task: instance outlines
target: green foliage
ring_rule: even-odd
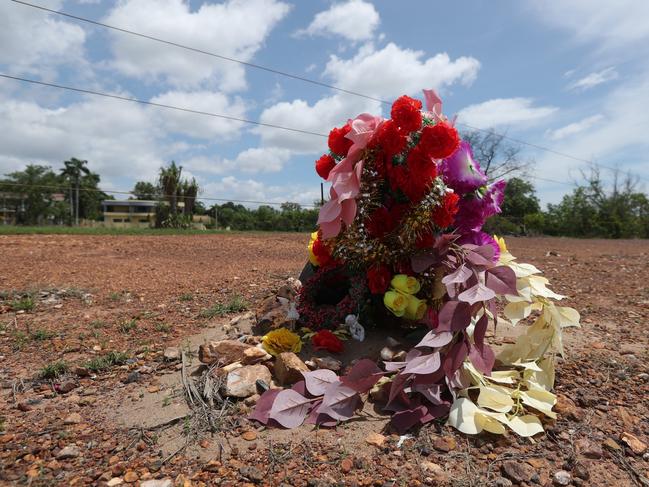
[[[179,299],[181,301],[191,301],[194,299],[194,295],[191,293],[185,293],[181,295],[180,294]]]
[[[227,314],[245,311],[249,304],[240,296],[236,295],[231,298],[226,304],[218,303],[208,308],[201,311],[199,315],[202,318],[212,318],[218,316],[223,316]]]
[[[121,333],[126,334],[130,333],[135,330],[137,329],[137,320],[135,319],[130,319],[132,320],[127,320],[120,323],[119,322],[118,328]]]
[[[141,181],[137,181],[132,192],[137,200],[156,200],[161,190],[155,185],[149,182]]]
[[[85,368],[91,371],[96,373],[104,371],[109,369],[114,366],[119,365],[124,365],[129,358],[128,353],[112,351],[110,353],[101,357],[97,357],[89,361],[85,364]]]
[[[279,210],[269,206],[261,206],[256,209],[249,209],[240,204],[236,205],[231,202],[220,205],[215,205],[210,209],[209,214],[214,215],[215,210],[217,215],[217,223],[220,228],[228,228],[232,230],[290,231],[301,232],[311,231],[315,228],[318,216],[318,209],[306,209],[295,203],[287,202],[282,204]]]
[[[45,365],[41,370],[38,376],[43,379],[50,380],[55,379],[64,374],[68,371],[68,366],[66,362],[62,360],[52,362]]]
[[[33,332],[32,332],[31,336],[32,340],[43,341],[48,340],[55,336],[55,333],[43,329],[39,329]]]
[[[156,323],[154,327],[156,331],[160,332],[167,333],[172,330],[172,326],[167,323]]]
[[[8,174],[6,180],[0,180],[0,192],[9,196],[3,199],[3,204],[15,212],[16,224],[27,225],[32,225],[44,223],[48,221],[53,222],[58,221],[56,208],[52,200],[52,194],[60,191],[60,179],[49,166],[36,165],[30,164],[22,171],[18,171]]]
[[[35,307],[35,302],[32,296],[24,296],[19,298],[13,299],[9,304],[13,311],[27,311],[25,312],[32,311]]]

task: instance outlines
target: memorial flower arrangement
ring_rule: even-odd
[[[505,181],[490,182],[452,122],[442,114],[442,101],[433,90],[424,90],[425,110],[421,101],[404,95],[393,103],[389,119],[363,114],[330,132],[328,140],[329,152],[316,160],[316,172],[330,184],[330,198],[320,209],[317,232],[312,234],[308,249],[313,275],[303,283],[297,307],[302,327],[321,332],[318,345],[328,350],[338,349],[331,331],[347,326],[352,337],[362,341],[366,327],[382,325],[421,327],[423,338],[399,361],[378,364],[366,358],[355,363],[342,377],[326,369],[303,373],[305,380],[286,390],[271,389],[261,397],[252,419],[293,428],[305,422],[329,426],[351,418],[368,395],[382,398],[398,433],[445,416],[448,424],[469,435],[484,431],[501,434],[509,430],[526,437],[543,431],[541,417],[554,418],[554,355],[562,352],[562,328],[579,325],[579,315],[574,309],[556,305],[563,297],[547,288],[548,281],[535,266],[518,262],[507,249],[504,240],[481,231],[486,219],[500,211],[504,195]],[[498,326],[515,326],[520,322],[527,323],[515,344],[506,346],[496,353],[486,339],[487,331]]]

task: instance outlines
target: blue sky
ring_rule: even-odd
[[[403,93],[418,97],[422,88],[436,88],[444,98],[444,113],[470,125],[504,132],[511,137],[635,173],[645,191],[649,175],[649,109],[649,3],[643,0],[585,0],[532,2],[331,1],[241,0],[217,1],[148,0],[32,0],[39,5],[296,74],[390,101]],[[101,175],[104,189],[130,190],[136,180],[154,181],[158,167],[173,158],[198,180],[206,197],[310,203],[319,196],[319,180],[312,163],[327,147],[322,138],[33,86],[0,79],[0,175],[36,162],[58,168],[66,158],[88,159],[90,168]],[[386,114],[386,107],[376,102],[60,17],[5,0],[0,7],[0,72],[323,133],[364,111]],[[523,145],[523,157],[535,159],[533,175],[565,182],[534,181],[543,202],[557,202],[584,168],[583,163]]]

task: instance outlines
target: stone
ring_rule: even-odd
[[[434,439],[433,443],[433,447],[437,450],[446,453],[453,450],[457,447],[457,442],[453,437],[449,436],[442,437],[438,437]]]
[[[444,474],[444,469],[439,465],[433,462],[425,460],[420,462],[420,466],[425,474],[438,476]]]
[[[341,370],[342,366],[342,362],[332,357],[327,356],[323,357],[312,357],[310,361],[314,364],[316,369],[324,369],[331,370],[337,372]]]
[[[224,393],[228,396],[233,397],[245,398],[257,393],[257,388],[256,381],[261,379],[267,383],[271,382],[271,374],[268,368],[263,365],[258,364],[256,365],[250,365],[239,368],[228,373],[224,389]]]
[[[240,362],[245,365],[250,365],[267,359],[270,356],[263,350],[248,344],[243,343],[237,340],[222,340],[218,341],[211,341],[205,344],[199,345],[199,360],[203,363],[209,365],[217,363],[222,366],[226,366],[235,362]]]
[[[59,451],[59,452],[56,456],[56,460],[62,460],[66,459],[75,458],[81,455],[80,448],[75,445],[68,445]]]
[[[126,385],[127,384],[138,382],[141,376],[139,371],[133,371],[132,373],[131,371],[123,381]]]
[[[250,480],[258,482],[264,480],[264,473],[256,467],[252,466],[243,466],[239,468],[239,473],[244,477]]]
[[[510,460],[503,463],[501,470],[503,475],[515,483],[530,482],[535,473],[534,469],[529,464],[517,461]]]
[[[254,406],[257,402],[259,400],[260,396],[259,394],[252,394],[254,395],[247,397],[249,398],[244,399],[244,404],[247,406]]]
[[[63,394],[69,393],[73,390],[78,387],[78,385],[75,381],[71,380],[67,380],[63,382],[55,385],[55,389],[58,393]]]
[[[583,463],[581,462],[577,462],[573,468],[573,472],[574,476],[583,480],[588,480],[590,477],[590,473],[588,467]]]
[[[302,372],[308,372],[309,370],[302,360],[293,352],[283,352],[277,356],[274,368],[275,376],[281,385],[291,385],[303,378]]]
[[[163,356],[165,361],[177,361],[181,359],[181,353],[179,348],[177,347],[168,347],[163,351]]]
[[[621,437],[621,440],[630,447],[633,452],[638,455],[642,455],[647,449],[647,445],[633,434],[626,432],[624,432]]]
[[[379,447],[382,447],[385,442],[386,438],[384,435],[377,433],[369,433],[365,440],[368,444]]]
[[[349,458],[344,458],[341,462],[341,471],[346,474],[350,472],[352,470],[353,466],[353,461]]]
[[[114,477],[108,481],[106,485],[109,487],[111,487],[123,484],[124,480],[122,478],[118,477]]]
[[[249,441],[254,441],[257,437],[257,435],[255,431],[250,430],[243,433],[241,436],[244,440]]]
[[[572,477],[570,473],[564,470],[558,470],[553,476],[553,483],[558,486],[566,486],[571,483]]]
[[[269,331],[284,327],[290,329],[292,329],[294,325],[294,321],[288,318],[288,308],[283,306],[278,301],[278,307],[259,317],[258,318],[256,330],[261,334],[265,334]]]
[[[75,412],[73,412],[64,419],[64,424],[68,425],[81,423],[82,422],[82,418],[80,414]]]
[[[594,459],[598,459],[602,457],[603,453],[602,449],[600,445],[591,441],[586,438],[581,438],[575,442],[576,452],[587,458]]]
[[[172,487],[173,483],[172,479],[168,478],[164,479],[154,479],[143,481],[140,483],[140,487]]]
[[[87,368],[79,366],[74,366],[71,370],[71,372],[79,377],[86,377],[90,375],[90,371]]]
[[[493,485],[495,487],[512,487],[513,485],[512,481],[506,478],[502,477],[499,477],[494,480]]]
[[[131,483],[132,483],[136,482],[139,478],[138,474],[135,472],[131,470],[132,471],[127,471],[124,476],[124,481]]]
[[[613,450],[620,450],[622,449],[620,445],[614,440],[611,438],[606,438],[608,439],[604,440],[603,445]]]

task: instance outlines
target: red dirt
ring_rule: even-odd
[[[246,485],[457,485],[507,485],[507,476],[522,485],[552,485],[554,473],[562,469],[571,474],[571,485],[641,485],[649,475],[649,456],[632,452],[620,437],[631,432],[644,444],[649,443],[647,320],[649,313],[649,242],[563,239],[508,239],[508,247],[521,261],[533,263],[550,279],[553,290],[568,296],[567,303],[581,311],[583,328],[566,330],[567,357],[557,364],[558,420],[532,442],[514,437],[467,437],[440,425],[430,425],[397,449],[395,436],[385,432],[387,440],[382,449],[368,446],[350,448],[344,439],[354,431],[374,432],[371,422],[321,432],[305,441],[266,431],[253,442],[234,442],[242,446],[221,458],[216,437],[201,445],[203,452],[198,458],[183,451],[170,458],[158,454],[165,445],[155,444],[155,432],[122,426],[108,418],[143,394],[143,390],[163,387],[176,368],[162,360],[163,349],[224,320],[201,318],[200,311],[239,295],[253,303],[303,267],[307,234],[236,234],[195,236],[0,236],[0,292],[52,289],[75,290],[49,303],[40,299],[33,310],[17,314],[0,298],[0,415],[4,420],[4,433],[0,435],[0,482],[19,485],[97,485],[115,477],[132,482],[155,478],[172,478],[177,485]],[[111,351],[126,351],[134,360],[77,382],[78,387],[66,395],[57,393],[49,381],[33,380],[45,364],[60,360],[79,365]],[[154,369],[138,383],[123,384],[128,373],[144,365]],[[54,459],[63,447],[77,445],[81,455],[67,459]],[[240,418],[229,435],[236,436],[255,427]]]

